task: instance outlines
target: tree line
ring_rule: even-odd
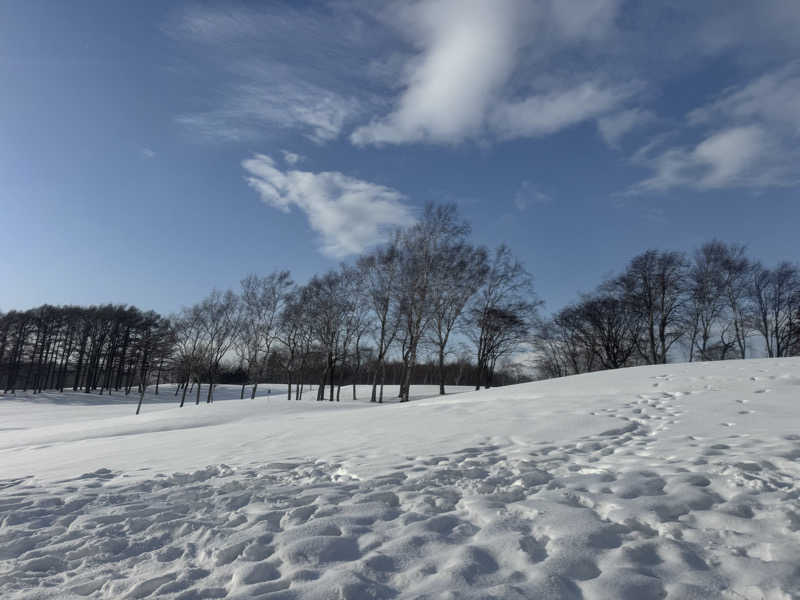
[[[556,377],[604,369],[666,363],[674,357],[690,361],[724,360],[765,354],[769,357],[800,355],[800,266],[786,261],[770,268],[749,257],[744,246],[714,240],[704,244],[690,255],[674,251],[648,250],[633,258],[621,273],[602,282],[593,292],[581,295],[577,301],[561,309],[537,327],[535,345],[538,352],[537,366],[542,377]]]
[[[333,270],[314,276],[304,285],[295,284],[287,270],[242,279],[239,290],[212,291],[205,299],[167,318],[132,307],[112,305],[85,307],[45,305],[31,310],[0,314],[0,378],[5,392],[59,390],[130,394],[134,388],[140,397],[138,411],[146,389],[153,384],[155,394],[165,377],[176,383],[181,407],[191,392],[197,405],[201,400],[201,386],[205,383],[205,402],[213,402],[214,384],[235,376],[254,398],[260,382],[288,383],[288,399],[299,399],[310,385],[315,386],[317,400],[339,400],[343,386],[364,382],[371,384],[371,402],[383,402],[386,381],[400,385],[400,401],[408,401],[412,384],[436,382],[444,395],[446,385],[470,382],[477,388],[522,380],[520,373],[497,373],[502,361],[530,339],[538,322],[538,302],[530,275],[504,244],[492,251],[469,242],[470,226],[458,214],[456,207],[428,205],[415,225],[395,231],[388,242]]]
[[[57,390],[63,392],[66,387],[76,391],[110,393],[114,390],[129,394],[134,387],[141,394],[145,393],[142,383],[154,378],[157,390],[165,369],[169,369],[174,336],[170,322],[153,311],[144,312],[134,307],[111,305],[85,307],[44,305],[27,311],[12,311],[0,315],[0,375],[4,392]]]
[[[492,250],[469,243],[470,228],[453,205],[428,205],[416,224],[394,232],[388,242],[301,285],[294,283],[288,270],[244,277],[236,291],[212,291],[207,297],[169,317],[127,306],[49,306],[0,314],[0,385],[5,393],[47,390],[139,394],[139,407],[149,386],[157,395],[162,381],[174,382],[181,407],[187,400],[212,402],[215,383],[240,383],[242,395],[257,395],[259,382],[286,383],[288,399],[300,399],[313,388],[316,400],[340,400],[343,387],[370,384],[370,401],[383,402],[385,384],[398,385],[400,401],[408,401],[412,384],[437,384],[444,395],[446,385],[471,384],[478,388],[527,380],[532,376],[511,359],[523,350],[534,357],[539,377],[556,377],[598,370],[682,360],[719,360],[765,354],[773,358],[800,354],[800,266],[785,261],[771,268],[748,256],[745,247],[713,240],[690,254],[650,249],[633,258],[623,270],[548,318],[541,318],[531,275],[504,244]]]

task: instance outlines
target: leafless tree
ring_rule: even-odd
[[[369,355],[370,350],[365,346],[365,339],[372,326],[370,311],[370,298],[363,292],[366,281],[364,272],[361,268],[342,265],[340,270],[344,283],[345,292],[348,297],[348,313],[345,322],[344,334],[342,338],[344,345],[344,359],[348,364],[352,377],[352,400],[357,399],[357,384],[361,375],[365,357]],[[341,389],[341,383],[337,392],[337,400]]]
[[[436,352],[439,368],[439,394],[445,395],[445,360],[451,335],[462,318],[466,306],[469,301],[483,285],[489,271],[487,253],[484,248],[476,248],[464,241],[455,240],[443,247],[435,264],[433,278],[435,283],[432,287],[430,303],[431,316],[428,337]]]
[[[200,379],[203,368],[207,361],[205,354],[206,348],[203,342],[203,329],[199,313],[196,309],[184,307],[177,316],[173,317],[176,344],[175,351],[175,359],[176,371],[181,375],[178,388],[182,389],[180,407],[184,406],[186,397],[190,382],[194,381],[197,386],[197,404],[199,404],[200,386]]]
[[[358,262],[367,309],[371,314],[373,325],[371,330],[375,344],[376,356],[372,379],[371,402],[383,402],[383,390],[386,373],[385,368],[386,358],[398,332],[401,314],[399,308],[397,289],[399,284],[401,260],[397,234],[389,243],[361,257]],[[376,392],[380,376],[380,395]]]
[[[466,330],[476,347],[478,377],[475,388],[492,387],[492,377],[498,360],[518,349],[531,340],[533,330],[538,318],[537,310],[541,303],[534,292],[532,278],[506,245],[500,245],[493,255],[485,283],[472,300],[466,325]]]
[[[750,292],[754,315],[754,327],[762,336],[769,357],[780,357],[787,356],[790,349],[797,307],[795,303],[800,291],[800,272],[797,266],[787,262],[782,262],[773,271],[756,262],[752,270]]]
[[[319,344],[325,355],[325,365],[318,390],[318,400],[324,399],[324,391],[327,379],[330,386],[330,401],[334,400],[336,370],[347,351],[348,320],[352,309],[352,298],[349,297],[347,284],[341,272],[333,270],[321,276],[314,276],[307,285],[306,305],[309,322],[314,338]]]
[[[212,403],[215,378],[219,371],[221,361],[230,350],[236,338],[241,322],[239,310],[239,298],[231,291],[221,292],[215,289],[202,301],[193,307],[201,333],[201,343],[204,350],[203,355],[205,359],[205,373],[208,379],[207,403]],[[197,401],[199,404],[199,389]]]
[[[292,400],[293,384],[296,401],[300,399],[304,378],[305,369],[308,362],[313,341],[313,333],[310,324],[311,318],[307,311],[310,305],[309,300],[309,289],[305,287],[299,287],[291,291],[287,296],[278,320],[277,339],[285,347],[284,360],[284,369],[288,386],[287,399]]]
[[[256,395],[259,379],[269,374],[264,372],[272,348],[278,336],[278,318],[290,289],[293,284],[288,271],[277,271],[267,276],[249,275],[241,281],[241,316],[241,323],[235,343],[236,351],[251,383],[251,400]]]
[[[634,258],[616,282],[622,297],[632,310],[642,320],[644,336],[640,349],[641,356],[650,364],[662,364],[668,361],[670,349],[685,333],[683,313],[686,297],[686,277],[687,261],[682,253],[668,251],[648,250]]]
[[[143,315],[143,322],[139,330],[139,334],[135,343],[135,353],[138,365],[139,391],[139,400],[137,405],[136,414],[140,412],[151,373],[157,369],[162,360],[171,350],[170,346],[173,342],[173,332],[170,322],[152,311]]]
[[[613,369],[629,366],[638,346],[641,322],[623,299],[611,293],[602,293],[584,297],[579,306],[582,336],[586,341],[586,346],[597,358],[603,369]]]
[[[734,328],[732,320],[727,318],[726,285],[726,264],[729,255],[727,246],[715,240],[703,245],[695,252],[692,263],[687,270],[687,284],[686,315],[688,334],[688,358],[690,362],[696,359],[703,360],[711,360],[720,354],[724,357],[734,343],[728,332]],[[717,331],[724,344],[724,349],[712,341]]]
[[[408,402],[413,371],[417,361],[420,344],[433,317],[432,300],[438,283],[436,278],[441,272],[440,265],[446,250],[463,241],[470,227],[458,217],[456,205],[435,206],[429,203],[419,222],[403,231],[399,241],[400,260],[399,295],[401,356],[403,364],[403,381],[400,387],[400,399]]]

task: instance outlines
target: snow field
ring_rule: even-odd
[[[38,402],[2,400],[0,511],[0,594],[1,598],[541,598],[648,600],[660,598],[788,599],[800,596],[800,359],[781,359],[651,367],[621,370],[382,407],[350,401],[337,404],[265,398],[178,409],[165,405],[146,405],[146,420],[122,413],[132,407],[83,405],[67,397]],[[65,410],[72,418],[46,417]]]

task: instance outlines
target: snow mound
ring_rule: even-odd
[[[131,422],[116,413],[100,428],[95,406],[83,442],[75,437],[81,422],[8,430],[0,461],[14,476],[0,481],[0,596],[4,598],[534,598],[575,599],[746,598],[787,599],[800,597],[800,360],[786,359],[635,368],[383,407],[257,400],[183,409],[182,418],[197,423],[184,428],[164,427],[178,417],[172,408],[158,411],[148,432],[131,431]],[[132,455],[141,467],[163,464],[174,468],[161,473],[131,469]],[[39,458],[54,461],[43,476],[32,470]],[[74,472],[92,460],[94,469]]]

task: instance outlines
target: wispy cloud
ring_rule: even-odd
[[[653,112],[645,109],[637,108],[630,109],[607,115],[597,119],[597,127],[603,138],[610,147],[617,148],[624,137],[636,129],[653,122],[656,118]]]
[[[633,186],[632,191],[661,191],[680,186],[708,189],[728,187],[752,187],[770,183],[765,180],[764,161],[770,157],[771,141],[767,133],[757,126],[729,128],[712,134],[694,147],[671,147],[654,155],[640,154],[635,159],[640,163],[654,170],[654,175]]]
[[[381,185],[353,178],[338,172],[314,172],[295,170],[281,170],[270,156],[258,154],[242,162],[248,184],[259,193],[262,200],[271,207],[287,212],[294,206],[304,212],[312,229],[319,234],[322,254],[336,258],[359,253],[365,249],[384,240],[392,228],[399,226],[405,226],[414,222],[413,210],[405,202],[405,197],[398,191]]]
[[[607,113],[615,109],[634,94],[637,89],[636,84],[608,85],[588,82],[570,88],[534,95],[519,101],[504,102],[498,106],[491,116],[490,122],[497,135],[504,139],[543,136]]]
[[[145,158],[150,159],[155,157],[157,153],[150,148],[148,147],[143,147],[140,149],[141,153]]]
[[[271,84],[266,80],[242,83],[232,88],[225,96],[220,107],[203,112],[187,113],[177,117],[177,121],[198,135],[209,138],[235,141],[259,139],[275,130],[298,130],[309,139],[317,143],[323,143],[338,137],[346,122],[359,113],[359,105],[355,99],[344,97],[309,83],[300,81]]]
[[[534,184],[527,180],[521,182],[513,200],[516,207],[521,213],[532,206],[540,206],[552,203],[552,196],[542,191]]]
[[[659,191],[681,186],[703,189],[730,187],[763,187],[793,185],[800,181],[798,142],[800,131],[800,62],[795,62],[785,67],[758,77],[742,86],[725,91],[719,98],[690,112],[687,118],[686,134],[699,135],[699,141],[693,146],[675,146],[667,147],[651,144],[634,154],[634,162],[652,169],[655,174],[631,187],[632,192]]]
[[[795,26],[800,23],[800,5],[773,0],[752,4],[713,0],[701,3],[658,3],[645,9],[619,0],[419,0],[413,2],[361,3],[348,0],[323,1],[301,6],[288,3],[239,4],[222,9],[204,4],[190,4],[175,12],[165,29],[181,43],[189,45],[202,66],[216,69],[213,85],[175,118],[194,135],[216,140],[245,141],[272,138],[278,148],[291,142],[279,138],[299,134],[319,145],[347,136],[358,147],[417,143],[451,145],[472,141],[487,145],[515,139],[545,137],[582,124],[591,123],[608,146],[619,150],[648,132],[660,140],[633,153],[629,160],[648,171],[628,194],[684,187],[701,190],[735,186],[760,187],[797,182],[800,126],[800,68],[797,62],[766,73],[763,66],[779,64],[800,48]],[[681,117],[662,101],[657,111],[648,102],[669,97],[668,84],[723,58],[742,71],[760,75]],[[294,168],[299,162],[285,154],[285,164]]]
[[[728,90],[720,98],[706,106],[696,109],[689,114],[689,121],[693,124],[705,124],[728,120],[743,122],[759,121],[769,126],[780,128],[792,135],[800,135],[800,61],[794,61],[789,65],[756,78],[742,87]]]
[[[546,135],[618,108],[635,90],[628,82],[601,83],[602,77],[593,76],[589,82],[572,82],[557,74],[535,81],[529,76],[531,67],[542,69],[547,57],[563,47],[602,39],[612,26],[618,7],[617,0],[587,0],[569,3],[546,1],[535,3],[518,1],[488,2],[481,0],[441,0],[411,4],[392,15],[419,52],[406,60],[405,84],[392,112],[354,130],[351,139],[357,145],[420,142],[452,144],[471,138],[485,137],[505,139]]]
[[[164,26],[167,33],[193,49],[203,71],[213,73],[216,85],[196,101],[209,107],[187,110],[176,117],[177,122],[193,133],[205,138],[230,141],[254,140],[297,132],[319,144],[333,140],[362,114],[365,99],[353,82],[358,79],[359,52],[370,41],[359,42],[359,21],[350,10],[342,14],[323,4],[301,10],[288,4],[265,4],[253,7],[239,6],[225,10],[201,5],[191,5],[179,13]]]
[[[447,0],[438,2],[416,3],[395,16],[414,37],[413,43],[422,48],[421,54],[411,58],[407,68],[407,79],[405,89],[392,113],[356,130],[351,138],[356,144],[413,142],[417,141],[456,142],[479,132],[493,97],[510,76],[514,66],[514,54],[520,41],[515,30],[516,3],[496,4],[487,2]]]
[[[292,166],[304,160],[304,158],[302,155],[283,149],[282,148],[281,153],[285,162]]]

